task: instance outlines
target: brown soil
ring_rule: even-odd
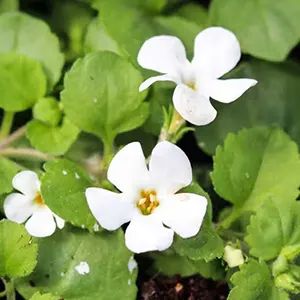
[[[227,284],[224,282],[215,282],[211,280],[203,278],[199,276],[194,276],[186,278],[183,278],[179,276],[168,277],[159,275],[155,278],[149,280],[142,283],[140,289],[140,296],[137,298],[140,300],[226,300],[229,290]]]

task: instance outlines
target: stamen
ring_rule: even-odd
[[[159,202],[157,199],[155,190],[152,190],[148,191],[142,190],[140,194],[140,198],[137,201],[137,206],[143,215],[149,215],[159,206]]]
[[[40,192],[39,191],[36,195],[36,197],[34,199],[34,203],[41,206],[45,206],[45,204],[43,200]]]

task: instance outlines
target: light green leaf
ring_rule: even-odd
[[[85,36],[84,41],[84,52],[86,53],[100,51],[105,51],[105,50],[113,52],[121,56],[121,52],[117,43],[109,36],[105,27],[102,21],[97,18],[96,18],[92,20],[88,26]]]
[[[49,125],[56,126],[61,121],[62,115],[62,110],[60,107],[59,103],[55,98],[51,97],[46,97],[38,100],[38,101],[33,108],[33,115],[34,119],[41,121]]]
[[[13,11],[17,11],[19,8],[19,0],[1,0],[0,3],[0,13],[8,12]]]
[[[26,135],[33,147],[43,152],[48,153],[54,155],[61,155],[67,152],[75,141],[79,133],[79,129],[73,124],[64,116],[62,124],[54,127],[48,125],[40,121],[33,120],[28,123],[26,127]]]
[[[84,170],[79,167],[74,163],[65,159],[59,159],[57,160],[49,161],[43,166],[46,172],[41,181],[41,193],[44,200],[51,210],[65,220],[72,223],[73,225],[90,229],[93,227],[96,222],[94,218],[91,214],[85,197],[85,189],[92,186],[91,180]]]
[[[224,199],[234,204],[235,212],[239,214],[244,211],[254,211],[259,208],[262,203],[272,196],[282,199],[296,199],[299,193],[298,189],[300,181],[300,163],[297,145],[281,129],[274,127],[255,127],[255,128],[240,131],[238,134],[229,134],[224,143],[224,146],[219,146],[214,157],[214,169],[211,176],[216,192]]]
[[[45,294],[41,294],[40,292],[36,292],[30,299],[31,300],[58,300],[58,298],[53,296],[53,295],[49,293]]]
[[[207,211],[200,230],[198,234],[191,238],[184,239],[176,235],[173,245],[174,250],[181,256],[186,256],[193,260],[204,260],[207,262],[213,260],[213,259],[222,257],[224,249],[223,242],[214,229],[212,223],[212,209],[211,202],[208,195],[204,192],[200,186],[196,184],[192,184],[192,185],[184,189],[184,192],[195,193],[204,196],[208,199],[208,206]]]
[[[8,159],[1,157],[0,158],[0,179],[1,177],[0,184],[0,194],[8,193],[12,191],[13,189],[12,184],[12,180],[13,178],[19,170],[18,166],[13,162]]]
[[[32,240],[30,236],[25,229],[24,226],[7,220],[1,220],[0,223],[0,277],[21,277],[29,275],[33,270],[37,262],[37,246]]]
[[[285,197],[278,199],[268,199],[260,208],[257,212],[256,215],[251,217],[251,222],[247,229],[248,233],[246,240],[250,247],[250,251],[251,255],[258,257],[264,260],[269,260],[274,259],[281,254],[285,256],[289,259],[294,259],[300,252],[300,232],[296,229],[300,227],[300,202]]]
[[[4,109],[4,110],[16,112],[25,110],[31,107],[39,98],[43,97],[46,91],[46,79],[40,64],[22,55],[11,53],[6,54],[0,54],[0,91],[1,95],[0,100],[0,107]]]
[[[214,280],[220,280],[224,279],[224,268],[221,264],[221,260],[213,260],[209,262],[205,262],[204,260],[192,260],[187,257],[180,256],[176,254],[166,254],[159,252],[155,252],[150,255],[154,258],[154,264],[156,269],[161,273],[171,276],[178,274],[182,276],[191,276],[195,274],[199,274],[203,277],[207,278],[211,278]]]
[[[286,300],[290,299],[287,293],[283,291],[276,288],[276,287],[269,269],[266,263],[253,260],[249,260],[247,264],[240,266],[240,271],[236,273],[231,277],[231,281],[234,285],[234,287],[231,291],[228,297],[228,300],[241,300],[241,294],[243,300]]]
[[[198,141],[198,145],[206,152],[213,154],[217,145],[221,144],[229,132],[237,132],[241,129],[248,128],[259,125],[270,125],[277,124],[281,127],[300,145],[300,120],[298,112],[300,108],[299,104],[300,84],[300,69],[299,65],[293,62],[287,62],[280,64],[274,64],[252,59],[250,62],[243,63],[233,72],[226,77],[232,78],[253,78],[258,80],[258,84],[245,93],[242,97],[230,104],[224,104],[211,100],[218,113],[216,120],[207,126],[201,126],[196,128],[196,137]]]
[[[23,13],[20,12],[4,13],[0,17],[0,52],[16,52],[27,56],[30,58],[40,62],[43,67],[48,79],[48,84],[50,88],[56,84],[60,77],[64,61],[63,56],[59,48],[59,42],[56,36],[52,34],[50,28],[45,22]]]
[[[235,0],[213,0],[210,9],[210,24],[221,26],[231,30],[236,34],[241,44],[242,49],[244,53],[248,53],[254,56],[272,61],[283,61],[292,49],[296,46],[300,39],[300,2],[296,0],[275,1],[271,0],[249,0],[245,1]]]
[[[65,112],[69,119],[82,130],[92,133],[102,138],[105,143],[111,143],[117,134],[131,130],[141,126],[148,116],[148,103],[143,103],[146,93],[141,93],[137,90],[142,81],[142,75],[131,64],[114,53],[110,52],[94,52],[77,61],[65,77],[64,83],[65,87],[61,95],[64,106]]]
[[[135,285],[135,281],[137,270],[130,274],[128,267],[128,261],[132,254],[125,246],[124,235],[121,229],[113,233],[103,232],[97,235],[89,234],[81,230],[71,230],[65,229],[57,232],[48,239],[38,239],[39,253],[38,263],[33,274],[21,281],[17,286],[18,291],[27,299],[38,290],[44,293],[51,292],[54,296],[58,296],[67,300],[124,299],[128,300],[136,298],[137,289]],[[75,268],[81,262],[85,262],[89,265],[90,271],[87,275],[80,275]],[[30,286],[29,281],[35,285],[35,287]]]
[[[176,16],[177,15],[193,22],[205,28],[208,22],[208,13],[207,9],[202,6],[195,3],[187,3],[186,5],[182,5],[176,12]]]

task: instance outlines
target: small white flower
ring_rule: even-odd
[[[139,52],[138,57],[138,62],[143,68],[156,71],[165,75],[151,77],[141,84],[140,91],[144,90],[157,81],[171,81],[177,84],[173,96],[174,107],[184,119],[195,125],[205,125],[213,121],[217,114],[209,99],[211,98],[224,103],[230,103],[240,97],[244,92],[257,83],[257,81],[252,79],[234,79],[220,80],[219,78],[234,68],[240,59],[241,53],[239,42],[233,33],[221,27],[211,27],[200,32],[195,39],[194,54],[193,60],[190,63],[186,57],[185,49],[182,43],[177,37],[171,36],[156,36],[149,39],[144,43]]]
[[[25,227],[29,234],[35,237],[44,237],[52,235],[55,232],[56,226],[61,229],[64,227],[65,221],[52,212],[44,203],[40,191],[40,182],[36,173],[29,171],[22,171],[13,178],[12,184],[15,189],[22,193],[12,193],[5,198],[4,205],[4,211],[7,218],[12,221],[20,224],[26,222]]]
[[[241,250],[233,247],[234,246],[228,245],[226,245],[224,249],[224,253],[223,258],[227,263],[230,268],[233,268],[243,264],[244,262],[244,258]]]
[[[108,230],[115,230],[125,223],[130,222],[125,234],[125,241],[128,248],[135,253],[158,250],[162,251],[170,247],[173,241],[174,232],[184,238],[192,237],[199,232],[207,208],[207,199],[196,194],[188,193],[174,194],[180,189],[190,184],[192,180],[192,171],[190,163],[184,152],[176,146],[166,141],[157,144],[152,153],[148,169],[140,143],[134,142],[129,144],[119,151],[113,159],[108,170],[108,180],[120,190],[121,194],[98,188],[87,188],[86,193],[87,201],[92,213],[102,227]]]
[[[76,266],[75,267],[76,271],[81,275],[85,275],[89,274],[90,270],[90,268],[87,262],[80,262],[80,264]]]

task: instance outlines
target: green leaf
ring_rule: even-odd
[[[121,56],[121,52],[117,43],[109,36],[105,27],[102,21],[97,18],[96,18],[92,20],[88,26],[84,40],[84,52],[86,53],[100,51],[108,51],[113,52]]]
[[[44,294],[43,295],[39,292],[37,292],[29,299],[32,300],[58,300],[57,297],[55,297],[51,294],[50,293]]]
[[[274,3],[274,0],[250,0],[246,1],[234,0],[213,0],[210,9],[210,20],[212,25],[222,26],[231,30],[236,34],[241,44],[242,49],[244,53],[248,53],[254,56],[272,61],[283,61],[288,55],[291,50],[296,46],[300,39],[300,2],[297,0],[287,0]]]
[[[66,45],[66,56],[68,60],[72,60],[79,56],[83,53],[83,38],[88,25],[93,17],[93,10],[89,6],[74,0],[66,0],[64,1],[55,1],[52,10],[52,17],[50,21],[53,29],[61,36],[63,41],[65,41]]]
[[[235,209],[239,214],[244,211],[254,211],[259,208],[262,203],[270,197],[274,196],[280,199],[296,199],[299,193],[298,188],[300,181],[299,175],[300,169],[300,163],[297,145],[281,129],[274,127],[255,127],[255,128],[240,131],[238,134],[229,134],[224,143],[224,146],[219,146],[214,157],[214,169],[211,175],[215,190],[222,198],[233,203]]]
[[[95,235],[87,233],[81,230],[69,230],[65,229],[57,232],[48,239],[38,239],[39,253],[38,263],[33,274],[18,283],[17,288],[20,293],[27,299],[38,290],[44,293],[50,292],[55,296],[65,299],[72,300],[119,299],[135,299],[137,290],[135,285],[136,269],[131,275],[128,269],[128,262],[132,254],[125,246],[124,235],[121,229],[113,233],[103,232]],[[85,262],[89,265],[90,271],[87,275],[80,275],[75,268],[81,262]],[[33,283],[35,287],[29,285]]]
[[[38,101],[33,108],[33,113],[34,119],[41,121],[49,125],[56,126],[61,121],[62,113],[59,103],[55,98],[51,97],[46,97],[38,100]]]
[[[294,259],[300,252],[300,233],[297,229],[300,225],[300,202],[285,197],[278,199],[268,199],[260,208],[257,212],[256,215],[251,217],[251,222],[247,229],[248,233],[246,240],[250,247],[250,251],[251,255],[258,257],[264,260],[270,260],[275,258],[281,254],[285,256],[289,259]]]
[[[46,172],[41,181],[41,193],[44,200],[51,210],[65,220],[72,223],[73,225],[90,229],[93,227],[96,222],[89,209],[85,196],[85,189],[92,186],[91,180],[84,170],[79,167],[74,163],[65,159],[59,159],[57,160],[49,161],[43,166]]]
[[[182,6],[176,11],[176,15],[177,15],[193,22],[203,27],[207,26],[208,20],[208,14],[207,9],[202,6],[195,3],[186,3],[188,4]]]
[[[4,109],[4,110],[16,112],[25,110],[31,107],[39,98],[43,97],[46,92],[46,79],[40,64],[22,55],[14,53],[10,53],[6,54],[0,54],[0,89],[1,93],[0,102],[0,107]]]
[[[158,136],[160,133],[161,129],[164,124],[164,119],[163,108],[168,109],[171,104],[172,95],[175,89],[171,88],[167,88],[159,87],[156,85],[152,88],[151,93],[149,98],[150,108],[150,113],[148,118],[145,123],[144,122],[143,128],[147,133],[151,133],[154,135]]]
[[[211,102],[218,112],[217,120],[206,126],[201,126],[196,128],[196,137],[198,141],[198,145],[206,152],[213,154],[217,145],[221,144],[229,132],[237,132],[241,129],[248,128],[259,125],[270,125],[277,124],[281,127],[300,145],[300,135],[299,102],[300,87],[299,83],[300,79],[300,65],[293,62],[287,62],[279,64],[273,64],[253,59],[249,62],[243,63],[233,72],[226,77],[232,78],[253,78],[258,80],[258,84],[245,93],[242,97],[230,104],[222,104],[216,101]]]
[[[142,103],[147,93],[139,93],[138,88],[142,80],[141,74],[129,63],[114,53],[110,52],[97,52],[89,54],[82,59],[77,60],[65,77],[64,84],[65,88],[61,94],[62,100],[66,114],[71,121],[81,129],[87,132],[92,133],[102,138],[105,143],[111,143],[117,134],[131,130],[141,126],[148,116],[148,103]]]
[[[48,125],[40,121],[33,120],[28,123],[26,127],[26,135],[32,145],[33,146],[40,151],[54,155],[62,155],[68,151],[77,138],[80,130],[65,117],[64,116],[62,124],[54,127]]]
[[[48,84],[50,88],[56,84],[60,77],[64,61],[63,56],[59,48],[59,42],[57,38],[51,31],[48,25],[44,22],[38,19],[23,13],[17,12],[5,13],[0,16],[0,52],[16,52],[27,56],[41,63],[48,79]]]
[[[9,277],[21,277],[29,275],[33,270],[36,265],[37,261],[37,246],[32,240],[30,236],[25,229],[24,226],[7,220],[2,220],[0,223],[0,277],[8,276]]]
[[[199,274],[203,277],[210,278],[214,280],[222,280],[224,277],[224,268],[221,264],[221,260],[213,260],[209,262],[205,262],[204,260],[192,260],[187,257],[180,256],[176,254],[166,254],[159,252],[155,252],[150,255],[154,258],[154,264],[156,269],[161,273],[171,276],[178,274],[182,276],[191,276],[195,274]]]
[[[1,14],[5,12],[16,11],[19,9],[19,1],[17,0],[1,0],[0,3],[0,12]]]
[[[131,1],[130,3],[119,0],[96,0],[94,6],[101,12],[100,17],[104,24],[109,34],[118,44],[123,52],[131,57],[132,62],[137,64],[136,57],[143,43],[148,39],[156,35],[165,34],[174,35],[181,39],[187,48],[187,53],[192,54],[195,35],[199,33],[202,28],[198,24],[181,17],[175,16],[167,16],[169,17],[158,16],[150,12],[145,5],[141,5],[142,1]],[[118,26],[115,20],[122,20],[122,28]]]
[[[184,189],[184,192],[195,193],[204,196],[208,199],[208,206],[207,211],[200,230],[198,234],[191,238],[184,239],[176,235],[173,245],[174,250],[181,256],[186,256],[193,260],[204,260],[207,262],[212,260],[216,258],[221,258],[223,254],[224,249],[223,242],[216,232],[213,227],[212,220],[212,209],[211,202],[208,195],[204,192],[200,186],[196,184],[192,184],[192,185]]]
[[[247,264],[240,266],[240,271],[236,273],[231,277],[231,281],[234,285],[234,287],[231,291],[228,297],[228,300],[240,300],[242,295],[242,300],[286,300],[290,299],[287,293],[283,291],[276,288],[275,284],[269,269],[266,263],[253,260],[249,260]]]
[[[15,163],[8,159],[1,157],[0,158],[0,179],[1,177],[0,184],[0,194],[8,193],[12,191],[13,189],[12,184],[12,180],[13,178],[19,170],[19,168]]]

